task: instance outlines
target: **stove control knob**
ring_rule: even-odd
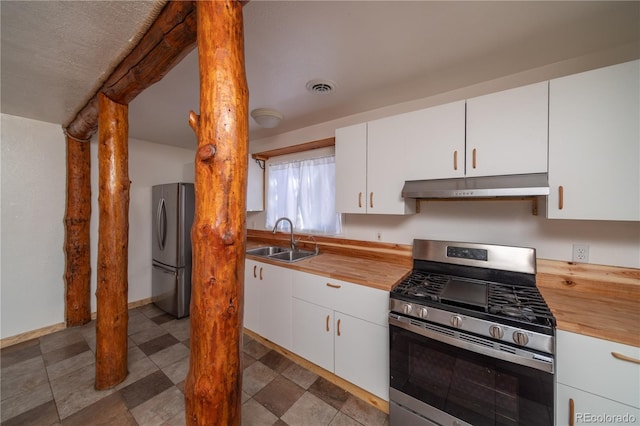
[[[515,331],[513,334],[513,338],[514,342],[522,346],[526,346],[528,342],[528,337],[524,332],[520,331]]]
[[[403,313],[408,315],[412,313],[413,308],[411,304],[404,304],[402,308]]]
[[[495,339],[502,339],[504,335],[504,331],[501,326],[495,325],[491,325],[489,329],[490,336],[494,338]]]
[[[456,328],[460,328],[462,325],[462,317],[458,315],[455,315],[450,318],[450,322],[452,326]]]
[[[427,308],[423,307],[422,307],[418,310],[417,315],[418,317],[424,319],[426,319],[428,314]]]

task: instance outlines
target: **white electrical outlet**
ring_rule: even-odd
[[[578,262],[587,263],[589,260],[589,244],[573,244],[573,254],[572,259],[574,262]]]
[[[382,234],[381,232],[377,232],[377,239],[378,241],[382,241]]]

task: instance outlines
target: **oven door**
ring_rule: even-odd
[[[415,417],[411,424],[422,425],[529,425],[553,425],[554,409],[553,361],[550,357],[537,368],[519,364],[508,356],[500,358],[492,355],[493,349],[488,349],[480,343],[485,339],[426,323],[420,323],[392,313],[389,321],[390,345],[390,422],[392,426],[406,424],[407,415]],[[550,368],[543,364],[551,362]]]

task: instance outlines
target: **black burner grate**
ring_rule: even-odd
[[[489,283],[488,302],[488,312],[497,315],[502,315],[516,319],[530,322],[544,324],[549,322],[553,322],[553,315],[536,287],[523,287]]]
[[[420,299],[424,298],[435,301],[439,300],[439,296],[443,290],[449,279],[447,276],[437,274],[433,274],[417,271],[412,271],[409,276],[404,279],[392,292],[408,297]]]
[[[489,282],[484,282],[488,289],[488,300],[486,306],[464,306],[466,312],[470,309],[477,312],[476,317],[484,317],[488,314],[495,319],[501,318],[506,322],[526,323],[548,327],[554,326],[555,322],[553,315],[536,287],[504,284]],[[417,303],[425,303],[432,306],[448,305],[450,310],[456,303],[441,297],[446,286],[454,277],[447,275],[414,270],[392,290],[392,296]],[[472,280],[476,283],[484,281]]]

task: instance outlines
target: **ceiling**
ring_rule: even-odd
[[[640,41],[640,2],[587,1],[551,2],[415,1],[284,1],[252,0],[244,8],[246,74],[250,93],[249,108],[275,108],[284,114],[284,121],[275,129],[262,129],[250,118],[250,139],[256,139],[397,103],[421,98],[507,75],[635,42]],[[1,112],[61,124],[68,123],[91,96],[157,15],[164,1],[17,1],[2,0],[0,4],[1,24]],[[195,137],[188,123],[189,110],[199,111],[199,92],[197,54],[195,49],[162,80],[149,88],[130,103],[129,133],[132,138],[195,149]],[[308,80],[319,78],[333,80],[337,86],[332,94],[314,94],[305,89]]]

